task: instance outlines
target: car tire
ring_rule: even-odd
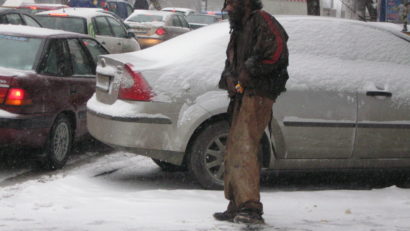
[[[161,169],[163,171],[168,172],[172,172],[185,171],[187,167],[175,165],[167,162],[152,158],[153,162],[158,165]]]
[[[223,189],[224,159],[225,147],[229,129],[228,121],[222,120],[224,121],[219,121],[209,124],[200,132],[191,145],[187,161],[189,170],[204,189]]]
[[[62,168],[65,164],[67,160],[72,147],[73,139],[73,127],[71,121],[64,115],[59,115],[56,119],[50,131],[49,138],[46,145],[45,150],[45,155],[43,159],[40,163],[43,169],[51,170],[58,169]]]

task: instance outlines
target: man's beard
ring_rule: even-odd
[[[233,12],[228,13],[230,25],[230,28],[235,31],[236,30],[241,30],[242,28],[242,20],[244,16],[245,12],[245,10],[243,4],[240,4],[236,6]]]

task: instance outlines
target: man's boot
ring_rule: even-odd
[[[223,221],[228,221],[233,222],[233,220],[236,215],[236,213],[229,212],[228,209],[227,211],[214,213],[213,215],[216,220]]]
[[[262,217],[262,212],[258,211],[259,210],[245,208],[243,209],[241,209],[236,215],[233,220],[235,223],[252,224],[265,224],[264,220]]]

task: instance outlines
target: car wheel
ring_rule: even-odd
[[[229,129],[229,125],[227,121],[219,121],[208,125],[196,138],[191,146],[188,158],[188,167],[202,187],[209,189],[222,189],[224,182],[223,178],[224,176],[224,159],[225,147]]]
[[[47,142],[45,150],[45,156],[42,161],[41,166],[45,169],[58,169],[62,168],[65,164],[67,160],[73,141],[73,130],[72,125],[70,121],[67,117],[63,115],[59,115],[55,121],[51,129],[48,141]]]
[[[186,171],[186,167],[182,166],[180,166],[169,163],[156,159],[153,159],[152,157],[152,159],[161,169],[162,170],[168,172]]]

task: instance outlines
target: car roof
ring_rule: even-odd
[[[89,36],[82,34],[67,31],[44,28],[34,27],[22,25],[0,24],[0,34],[24,36],[33,37],[47,37],[58,36],[79,37],[86,37],[90,38]]]
[[[110,15],[112,18],[113,16],[108,13],[105,13],[103,9],[99,8],[86,8],[78,7],[74,7],[72,8],[64,8],[56,10],[46,11],[35,14],[38,15],[47,15],[55,13],[59,14],[64,13],[69,15],[67,16],[76,17],[91,18],[95,16],[101,16],[101,15],[105,16]]]
[[[139,9],[137,10],[133,10],[135,11],[131,14],[149,14],[156,15],[167,16],[175,14],[174,12],[165,11],[151,10],[143,10]]]

